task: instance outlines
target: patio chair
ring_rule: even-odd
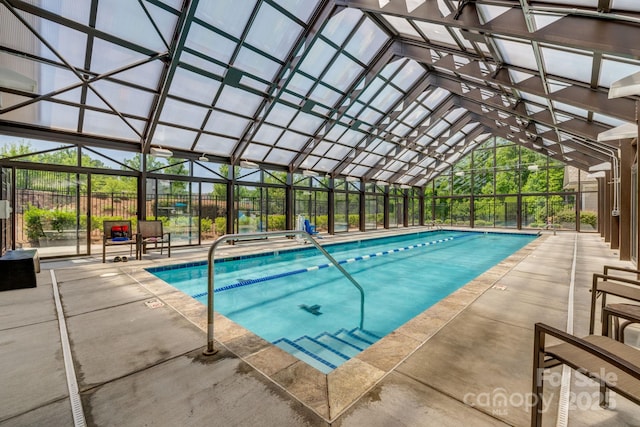
[[[316,229],[315,225],[311,225],[310,221],[308,219],[304,219],[304,228],[307,233],[313,236],[313,235],[317,235],[319,233]]]
[[[138,232],[139,244],[138,249],[140,253],[140,258],[142,258],[142,254],[145,254],[147,249],[147,245],[153,244],[155,249],[156,248],[160,247],[160,253],[163,254],[163,249],[166,245],[169,258],[171,255],[171,233],[163,231],[163,225],[161,220],[145,220],[138,222]]]
[[[132,255],[132,251],[134,246],[136,247],[136,259],[138,258],[137,243],[136,237],[132,232],[131,220],[107,220],[103,222],[103,245],[102,262],[106,263],[106,246],[118,246],[129,245],[130,251],[130,256]]]
[[[632,347],[605,336],[595,335],[580,338],[541,323],[536,323],[535,328],[532,378],[533,400],[535,405],[532,411],[531,426],[542,426],[543,403],[544,369],[560,365],[566,365],[592,379],[600,384],[600,406],[608,407],[608,389],[613,390],[636,404],[640,404],[640,351]],[[547,335],[561,341],[559,344],[548,346],[544,345]]]
[[[592,287],[589,333],[593,335],[595,326],[595,317],[597,306],[597,298],[601,296],[601,311],[607,306],[607,295],[611,295],[635,302],[640,302],[640,281],[621,277],[595,273],[592,280]],[[624,304],[612,304],[619,310],[624,310]],[[616,321],[616,330],[615,335],[620,337],[620,329]]]

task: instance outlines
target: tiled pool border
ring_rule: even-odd
[[[217,312],[214,316],[216,346],[220,344],[284,389],[298,400],[329,422],[334,420],[401,363],[494,284],[545,240],[548,235],[542,235],[453,293],[400,327],[330,373],[325,375],[276,346],[263,339]],[[132,273],[142,285],[204,331],[207,331],[207,310],[205,306],[159,279],[141,267]],[[487,231],[487,233],[532,234],[495,231]],[[238,256],[264,256],[264,253]],[[361,235],[356,240],[369,240]],[[392,236],[417,233],[399,233]],[[183,266],[199,262],[179,264]],[[479,230],[467,230],[474,233]],[[450,231],[465,231],[456,229]]]

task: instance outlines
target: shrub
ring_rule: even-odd
[[[213,227],[213,220],[210,218],[201,218],[200,222],[201,232],[204,233],[208,233],[212,231]]]
[[[28,207],[24,212],[24,220],[26,225],[28,241],[33,242],[37,242],[39,237],[44,236],[43,229],[43,220],[45,220],[49,212],[45,210],[29,205]]]
[[[285,215],[270,215],[268,218],[269,223],[268,224],[269,230],[285,230],[286,219]]]
[[[220,217],[215,218],[215,231],[216,233],[221,235],[226,233],[227,228],[226,223],[226,217],[222,216]]]
[[[597,226],[597,213],[589,211],[581,211],[580,219],[581,223],[582,224],[586,224],[590,225],[595,229]]]
[[[56,211],[58,210],[52,212],[50,222],[53,229],[59,232],[61,232],[65,229],[75,228],[76,220],[76,216],[73,212]]]

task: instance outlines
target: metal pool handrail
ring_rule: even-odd
[[[218,352],[214,348],[214,254],[216,247],[220,244],[230,240],[238,241],[260,238],[292,236],[297,235],[310,242],[359,290],[361,296],[360,313],[360,329],[363,329],[364,313],[364,291],[360,284],[309,234],[305,231],[301,230],[286,230],[284,231],[279,231],[252,233],[232,234],[226,234],[217,238],[210,248],[208,254],[208,299],[207,310],[208,320],[207,337],[208,335],[207,349],[202,352],[206,355],[212,355]]]

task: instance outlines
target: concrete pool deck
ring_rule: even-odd
[[[619,261],[617,255],[597,234],[544,233],[541,237],[326,376],[219,315],[215,319],[216,356],[206,357],[201,354],[206,345],[206,308],[147,273],[143,268],[206,259],[206,248],[175,248],[170,259],[153,251],[137,262],[101,264],[99,256],[74,259],[43,261],[37,288],[0,292],[0,426],[45,425],[73,425],[72,396],[69,391],[53,290],[58,288],[82,407],[74,412],[89,425],[146,425],[305,426],[528,425],[530,416],[524,400],[530,393],[533,324],[539,320],[562,329],[566,328],[569,287],[575,250],[574,334],[585,335],[588,327],[591,275],[607,264],[632,267],[632,263]],[[585,401],[569,410],[570,425],[640,425],[640,408],[615,395],[615,409],[604,410]],[[256,242],[221,248],[221,257],[266,250],[265,246]],[[558,386],[545,387],[553,403],[545,415],[545,425],[556,424]],[[324,237],[324,243],[392,234],[399,230]],[[598,387],[577,379],[572,391],[576,397],[590,397]],[[290,243],[269,243],[270,250]]]

